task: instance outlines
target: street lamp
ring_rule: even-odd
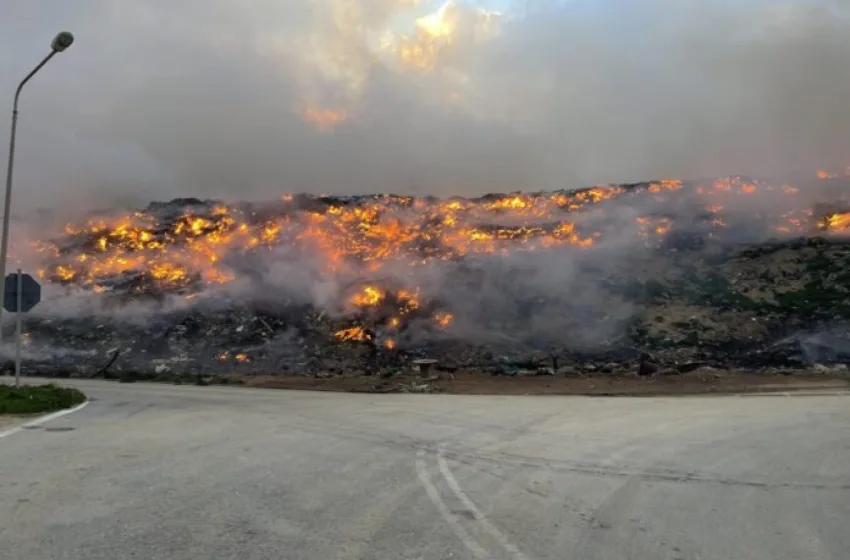
[[[0,282],[4,281],[6,274],[6,266],[9,237],[9,228],[15,144],[19,98],[23,87],[54,55],[65,50],[73,44],[74,38],[70,32],[63,31],[57,34],[51,44],[51,51],[23,80],[18,86],[14,98],[7,172],[2,234],[0,242]],[[4,305],[5,289],[0,289],[0,326],[2,326],[2,313]],[[0,328],[0,338],[2,338],[2,328]]]

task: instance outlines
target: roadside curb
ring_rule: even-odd
[[[602,397],[627,397],[631,398],[650,397],[654,398],[663,397],[708,397],[712,396],[721,397],[790,396],[838,396],[850,394],[850,385],[818,386],[801,386],[796,387],[776,388],[755,387],[749,388],[745,387],[737,388],[710,389],[690,392],[666,392],[660,391],[634,392],[577,393],[569,396]]]
[[[0,439],[1,439],[25,429],[38,426],[48,422],[80,410],[86,407],[91,402],[87,400],[82,403],[71,408],[62,410],[47,414],[25,423],[8,429],[4,431],[0,431]]]

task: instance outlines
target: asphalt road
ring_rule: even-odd
[[[850,549],[850,397],[842,395],[660,398],[488,397],[421,395],[357,395],[75,381],[93,400],[79,411],[0,438],[0,557],[4,560],[75,559],[297,559],[320,560],[345,559],[590,559],[847,560]]]

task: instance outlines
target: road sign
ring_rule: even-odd
[[[23,273],[20,280],[21,289],[21,312],[28,312],[40,301],[41,295],[41,286],[31,275]],[[9,312],[18,312],[18,274],[14,273],[6,276],[4,283],[4,309]]]

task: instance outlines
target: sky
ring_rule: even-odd
[[[16,83],[46,54],[51,39],[60,28],[75,32],[77,43],[49,63],[25,89],[20,114],[15,203],[20,207],[96,208],[183,196],[260,199],[291,192],[465,195],[578,187],[602,183],[737,174],[767,175],[850,165],[850,64],[850,0],[643,0],[489,0],[485,2],[393,0],[78,0],[5,0],[0,28],[0,106],[9,108]],[[10,116],[0,113],[0,128],[7,129]]]

